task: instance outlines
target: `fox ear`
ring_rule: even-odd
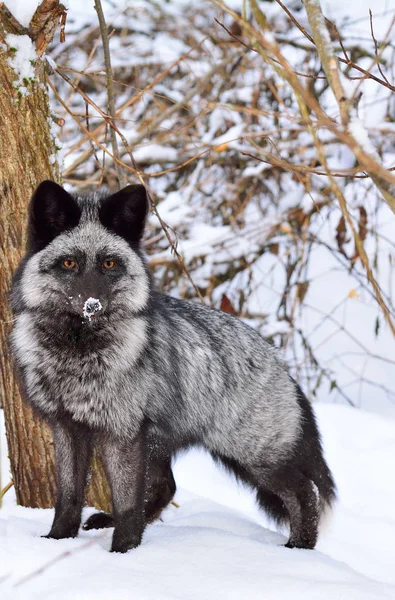
[[[74,227],[78,224],[81,214],[81,210],[74,198],[60,186],[54,182],[49,180],[44,180],[36,189],[32,197],[29,208],[29,216],[27,249],[31,252],[37,252],[41,250],[56,237],[63,232]]]
[[[148,212],[149,205],[147,191],[143,185],[129,185],[118,192],[104,199],[99,212],[99,217],[103,225],[107,228],[123,238],[133,247],[138,247],[144,231],[146,217]]]

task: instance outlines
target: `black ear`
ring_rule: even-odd
[[[104,199],[99,212],[99,216],[100,220],[105,227],[123,238],[133,247],[138,247],[144,231],[145,222],[148,211],[149,205],[146,189],[143,185],[129,185],[118,192]]]
[[[41,250],[56,237],[63,232],[74,227],[78,224],[81,214],[81,210],[75,199],[60,186],[53,181],[47,180],[39,184],[32,197],[29,208],[29,215],[27,249],[30,252],[37,252]]]

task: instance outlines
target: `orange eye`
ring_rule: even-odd
[[[111,259],[106,259],[103,263],[103,267],[108,270],[113,269],[116,265],[115,261]]]
[[[67,269],[71,270],[77,267],[77,263],[75,260],[71,259],[66,259],[64,260],[63,261],[63,266]]]

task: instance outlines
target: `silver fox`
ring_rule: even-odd
[[[273,348],[258,333],[233,316],[193,302],[176,299],[155,291],[143,257],[141,242],[149,205],[144,186],[130,186],[112,195],[101,192],[75,197],[50,180],[42,182],[35,191],[29,209],[27,252],[13,280],[12,303],[16,321],[10,340],[27,401],[53,428],[56,457],[57,500],[53,525],[47,537],[58,539],[77,535],[80,526],[85,487],[93,446],[99,446],[111,487],[113,512],[93,515],[85,525],[85,529],[115,526],[111,551],[125,552],[140,545],[146,523],[154,519],[172,498],[176,489],[170,463],[176,451],[194,445],[204,446],[214,458],[255,489],[260,506],[277,522],[290,524],[288,547],[315,548],[321,515],[335,500],[335,484],[323,457],[319,433],[309,402]]]

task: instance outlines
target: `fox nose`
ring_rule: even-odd
[[[85,320],[91,321],[100,311],[104,310],[105,306],[104,300],[97,297],[89,296],[85,294],[78,294],[75,296],[69,296],[69,300],[70,304],[75,312],[82,316]]]
[[[89,297],[85,302],[83,306],[83,316],[89,320],[90,321],[92,317],[96,315],[103,308],[101,303],[100,300],[92,297]]]

